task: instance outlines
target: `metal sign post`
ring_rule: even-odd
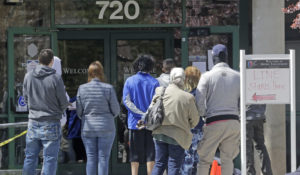
[[[246,105],[251,104],[290,104],[291,108],[291,170],[295,172],[296,168],[296,113],[295,72],[295,51],[290,49],[290,54],[262,55],[245,55],[245,50],[240,50],[240,67],[241,89],[241,101],[240,105],[241,111],[241,162],[242,174],[247,174],[246,169],[247,160],[246,155]]]
[[[296,156],[297,155],[296,148],[296,92],[295,85],[296,81],[295,74],[296,71],[295,66],[295,50],[290,50],[290,76],[291,84],[290,89],[291,87],[291,99],[290,110],[291,118],[290,122],[291,142],[291,168],[292,172],[296,170],[297,163]]]

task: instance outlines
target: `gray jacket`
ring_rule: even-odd
[[[41,121],[55,121],[59,122],[65,109],[66,109],[69,104],[65,94],[66,94],[63,81],[60,75],[56,74],[54,69],[46,66],[41,65],[37,65],[37,67],[31,71],[26,74],[24,79],[23,86],[23,93],[25,100],[28,105],[29,111],[29,119]]]
[[[170,74],[163,73],[157,78],[156,78],[158,81],[160,85],[160,86],[167,87],[169,84],[170,78]]]
[[[266,105],[264,104],[254,104],[247,106],[246,115],[246,119],[249,120],[264,120],[266,118],[265,115]]]
[[[82,136],[97,137],[105,134],[111,132],[115,132],[115,127],[114,118],[118,115],[120,111],[120,107],[113,87],[109,84],[103,83],[99,79],[94,78],[91,82],[84,84],[80,86],[77,93],[76,106],[77,114],[82,120],[82,127],[81,125],[82,132]]]
[[[198,109],[200,116],[206,116],[206,118],[221,115],[234,115],[239,116],[239,110],[240,86],[240,76],[238,72],[230,68],[227,64],[222,62],[217,64],[208,72],[204,73],[201,77],[198,85],[196,91],[196,100]]]

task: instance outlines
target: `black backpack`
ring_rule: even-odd
[[[164,117],[164,116],[163,97],[165,92],[166,88],[164,87],[160,96],[151,107],[149,107],[145,114],[145,119],[144,121],[146,129],[149,130],[153,131],[154,130],[162,124]]]

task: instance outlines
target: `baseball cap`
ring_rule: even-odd
[[[220,52],[224,52],[227,56],[227,49],[225,45],[221,44],[216,44],[218,45],[213,46],[212,52],[212,56],[219,56]]]

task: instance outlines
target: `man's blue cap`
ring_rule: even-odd
[[[227,49],[225,45],[221,44],[218,44],[214,46],[212,50],[212,56],[219,56],[220,52],[224,52],[227,56],[228,52],[227,54]]]

